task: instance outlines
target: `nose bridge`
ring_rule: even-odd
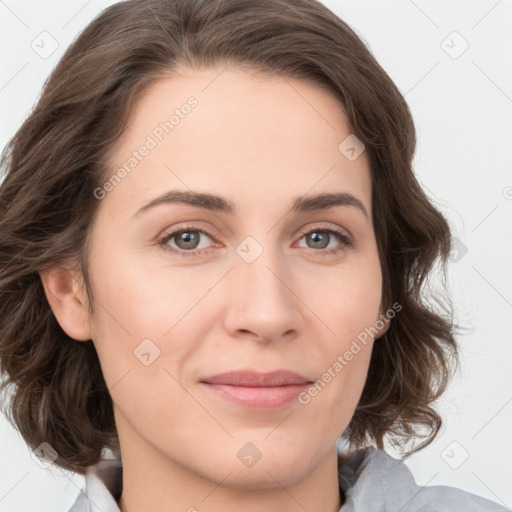
[[[237,255],[231,278],[234,283],[229,299],[228,323],[227,328],[231,331],[250,331],[268,341],[300,327],[300,302],[292,291],[294,287],[289,266],[277,246],[271,243],[272,236],[265,238],[265,245],[252,237],[247,237],[236,248]]]

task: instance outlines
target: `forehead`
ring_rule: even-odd
[[[261,206],[280,198],[295,197],[312,191],[316,192],[349,190],[365,197],[367,209],[371,186],[367,155],[363,152],[356,160],[350,161],[340,149],[340,145],[350,134],[343,106],[333,94],[314,84],[276,75],[256,73],[236,68],[208,68],[201,70],[184,70],[160,79],[147,88],[134,107],[125,131],[111,158],[110,165],[111,175],[124,168],[122,179],[107,196],[108,202],[118,201],[118,208],[137,208],[165,188],[204,191],[224,196],[236,193],[234,200]]]

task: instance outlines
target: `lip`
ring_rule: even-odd
[[[282,408],[295,400],[299,394],[312,384],[312,381],[297,373],[287,370],[280,370],[264,373],[257,372],[252,370],[244,370],[224,373],[201,379],[200,384],[219,397],[252,409],[267,410]]]
[[[212,384],[218,384],[235,386],[258,387],[272,387],[288,385],[299,385],[313,382],[298,373],[288,370],[279,370],[263,373],[252,370],[238,370],[224,373],[204,378],[200,381]]]

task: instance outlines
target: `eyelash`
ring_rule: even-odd
[[[320,254],[323,256],[329,256],[344,250],[352,246],[353,242],[352,238],[348,235],[334,228],[314,227],[300,233],[299,240],[301,240],[304,236],[313,232],[318,232],[332,234],[336,235],[344,247],[337,247],[329,249],[319,249],[321,250],[309,249]],[[188,251],[175,249],[168,246],[167,242],[176,236],[184,232],[192,231],[204,234],[213,240],[215,239],[207,232],[192,226],[183,226],[178,229],[164,235],[159,239],[159,245],[165,250],[183,257],[192,257],[201,254],[205,249],[194,250]]]

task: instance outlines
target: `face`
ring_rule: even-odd
[[[180,75],[158,80],[141,98],[111,159],[112,177],[96,193],[100,205],[92,230],[89,265],[95,312],[90,319],[91,333],[112,398],[124,462],[143,456],[217,482],[240,487],[275,485],[273,478],[286,485],[304,477],[333,453],[336,442],[353,415],[366,378],[372,343],[353,342],[379,319],[381,300],[381,271],[371,216],[371,179],[367,154],[351,160],[338,147],[350,133],[341,104],[330,93],[305,82],[233,69],[212,69],[182,71]],[[296,373],[310,385],[271,380],[231,381],[213,376],[236,371],[272,372],[284,370]],[[327,199],[310,200],[320,194],[331,194]]]

